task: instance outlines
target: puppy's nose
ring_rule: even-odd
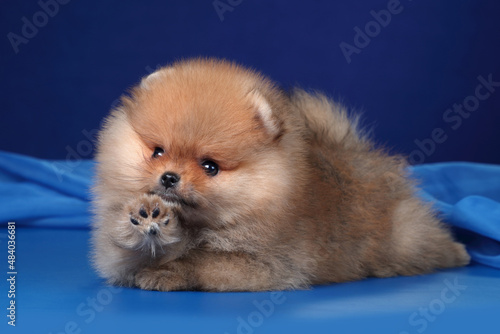
[[[180,176],[175,173],[171,172],[166,172],[166,173],[162,175],[161,180],[162,185],[166,188],[171,188],[175,187],[180,180]]]

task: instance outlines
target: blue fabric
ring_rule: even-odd
[[[89,203],[93,162],[84,160],[64,161],[54,161],[42,160],[16,154],[0,151],[0,200],[2,204],[0,208],[0,220],[4,225],[9,221],[14,221],[20,225],[26,225],[44,227],[88,228],[90,220]]]
[[[456,162],[458,163],[441,163],[424,165],[413,167],[413,174],[421,183],[422,189],[421,193],[424,198],[433,202],[436,209],[441,213],[444,220],[456,228],[458,236],[466,243],[469,254],[477,262],[495,267],[500,268],[500,166],[493,165]]]
[[[246,293],[159,292],[106,286],[89,265],[89,192],[94,165],[92,161],[46,161],[0,151],[0,222],[16,221],[16,269],[18,273],[15,278],[16,329],[7,324],[5,307],[0,332],[37,333],[126,333],[153,332],[192,333],[358,333],[487,333],[496,327],[500,302],[500,270],[474,263],[466,267],[443,270],[429,275],[383,279],[367,279],[351,283],[316,286],[307,291]],[[422,181],[422,196],[433,201],[445,219],[454,226],[466,242],[475,261],[498,267],[498,205],[500,167],[475,164],[447,163],[413,167],[414,176]],[[0,281],[0,291],[7,292],[11,288],[5,279]],[[0,247],[5,250],[6,233],[0,234]],[[6,292],[1,302],[7,306],[10,300]]]
[[[15,221],[20,225],[43,227],[88,228],[91,219],[89,209],[90,189],[94,163],[86,160],[54,161],[41,160],[15,154],[0,151],[0,220],[4,225],[9,221]],[[438,211],[442,214],[444,220],[455,228],[458,236],[464,241],[473,260],[479,263],[500,268],[500,166],[458,162],[421,165],[412,168],[413,176],[421,182],[421,195],[426,199],[433,202]]]
[[[0,285],[2,307],[0,333],[81,334],[142,333],[276,334],[305,333],[394,334],[497,333],[500,302],[500,270],[477,264],[440,271],[429,275],[380,279],[367,279],[351,283],[316,286],[306,291],[224,293],[143,291],[138,289],[109,287],[97,277],[88,260],[89,244],[89,231],[81,229],[27,228],[18,226],[16,230],[17,247],[16,252],[18,272],[16,284],[17,323],[15,329],[7,325],[6,308],[8,304],[6,280],[2,278]],[[5,244],[0,238],[0,245],[4,248]]]

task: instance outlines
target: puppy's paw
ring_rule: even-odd
[[[187,235],[179,222],[178,214],[180,211],[180,205],[165,201],[157,195],[148,195],[144,194],[134,199],[126,205],[123,212],[124,216],[114,234],[111,235],[116,245],[126,249],[147,253],[154,258],[161,256],[165,261],[175,259],[182,254],[189,240],[186,239]]]
[[[176,210],[178,210],[178,206],[173,203],[168,203],[164,201],[157,195],[142,195],[128,204],[126,209],[129,216],[129,221],[135,228],[139,232],[152,237],[164,234],[174,237],[175,230],[178,226]]]
[[[146,290],[169,291],[180,290],[188,288],[186,279],[181,275],[179,271],[173,269],[173,268],[166,267],[164,268],[158,268],[154,269],[150,268],[146,268],[137,273],[135,277],[135,285],[139,288]]]

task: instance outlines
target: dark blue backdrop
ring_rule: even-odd
[[[150,1],[44,0],[17,1],[2,1],[0,14],[1,52],[1,114],[0,149],[46,158],[72,159],[93,157],[94,150],[91,141],[102,119],[122,92],[158,66],[180,58],[203,55],[228,58],[263,71],[285,87],[297,85],[321,90],[363,112],[365,123],[373,128],[378,142],[389,146],[393,151],[409,155],[412,163],[458,160],[500,163],[500,61],[500,2],[496,0],[435,0],[295,1],[208,0]]]

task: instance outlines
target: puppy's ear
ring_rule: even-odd
[[[154,82],[163,77],[174,72],[174,68],[172,67],[164,67],[162,68],[157,70],[153,72],[148,75],[143,77],[139,85],[140,88],[145,89],[150,89],[151,86]]]
[[[273,138],[278,138],[281,134],[281,123],[275,115],[271,106],[264,96],[259,92],[253,89],[249,94],[251,101],[254,106],[256,113],[256,117],[266,130]]]

